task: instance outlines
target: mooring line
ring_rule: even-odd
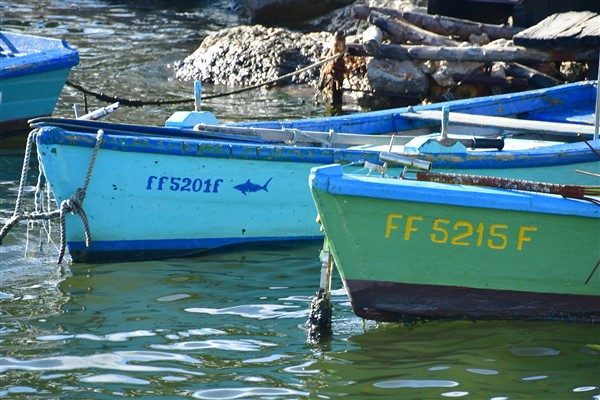
[[[148,105],[163,105],[172,104],[193,103],[196,99],[183,99],[161,100],[156,99],[152,100],[126,99],[107,95],[89,90],[80,85],[70,81],[66,81],[67,85],[76,89],[87,95],[93,96],[102,101],[109,103],[119,102],[121,106],[140,107]],[[267,86],[310,70],[345,55],[347,50],[341,52],[305,67],[265,82],[241,88],[233,91],[206,96],[202,96],[201,100],[205,100],[233,95],[252,90],[262,87]]]
[[[66,215],[70,212],[80,217],[84,227],[86,246],[91,246],[91,232],[86,214],[83,208],[83,204],[94,167],[103,138],[104,133],[101,129],[97,133],[96,141],[86,175],[83,186],[77,189],[73,195],[61,202],[59,209],[51,211],[44,212],[38,209],[37,199],[35,199],[36,205],[36,210],[32,213],[22,212],[23,193],[25,186],[27,173],[32,150],[32,145],[34,138],[37,133],[37,128],[29,133],[23,165],[22,174],[20,181],[15,208],[13,215],[4,225],[0,231],[0,245],[4,238],[15,225],[23,220],[33,221],[36,220],[47,220],[59,218],[60,222],[60,243],[59,254],[57,264],[61,264],[66,251]],[[40,180],[38,176],[38,188],[39,190]],[[39,174],[44,173],[41,168]]]

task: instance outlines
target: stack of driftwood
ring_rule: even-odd
[[[600,15],[593,12],[571,12],[552,15],[534,26],[527,28],[486,24],[454,18],[411,11],[355,5],[352,10],[354,18],[369,21],[370,25],[359,38],[354,38],[354,43],[347,44],[348,55],[322,67],[321,89],[326,103],[336,107],[341,100],[340,70],[348,81],[344,90],[370,94],[363,97],[363,105],[371,107],[411,104],[422,101],[438,101],[550,86],[597,76],[600,41]],[[385,99],[382,104],[372,103],[375,97]],[[349,40],[337,34],[333,41]],[[339,48],[339,42],[331,46]]]

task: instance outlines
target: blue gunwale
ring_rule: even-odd
[[[584,200],[566,199],[559,196],[532,192],[512,191],[500,189],[481,187],[387,178],[384,182],[377,178],[344,174],[342,165],[329,165],[311,169],[309,180],[311,189],[315,189],[338,195],[355,196],[434,204],[530,212],[600,218],[600,206]]]
[[[2,49],[2,67],[0,70],[0,79],[7,79],[50,71],[54,70],[71,68],[79,63],[79,57],[78,52],[70,47],[65,40],[34,36],[17,33],[0,32],[0,47]]]
[[[568,122],[589,125],[594,125],[594,105],[598,88],[597,81],[585,81],[548,88],[469,99],[456,100],[442,103],[452,112],[459,112],[493,116],[515,116],[524,119],[535,119],[544,121],[565,122],[564,114],[568,113]],[[382,134],[412,128],[416,128],[431,125],[421,121],[412,121],[404,119],[401,115],[408,108],[400,108],[393,110],[375,111],[359,115],[338,116],[287,121],[266,121],[235,123],[230,126],[248,126],[278,129],[282,127],[293,129],[300,129],[326,132],[331,129],[336,132],[353,133],[364,133],[367,129],[373,134]],[[440,103],[412,107],[415,111],[440,110]],[[364,124],[368,122],[368,129]]]
[[[247,142],[237,142],[214,139],[200,139],[186,137],[186,133],[198,135],[196,131],[160,127],[138,126],[87,121],[64,120],[70,130],[79,125],[77,132],[62,129],[51,125],[60,125],[61,119],[46,119],[49,126],[42,127],[38,132],[38,141],[43,144],[91,147],[95,146],[97,129],[102,129],[105,133],[101,148],[120,151],[200,157],[232,158],[239,159],[300,162],[327,164],[338,163],[343,164],[367,161],[380,164],[378,151],[294,146]],[[418,158],[432,162],[435,168],[470,168],[474,169],[493,168],[498,169],[549,166],[599,161],[597,156],[585,142],[560,144],[523,151],[498,150],[490,151],[481,151],[453,154],[420,154]],[[586,142],[600,153],[600,140]]]

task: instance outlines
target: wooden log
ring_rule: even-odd
[[[368,55],[372,55],[374,56],[378,55],[380,47],[382,43],[383,37],[383,32],[377,26],[371,25],[364,31],[362,37],[362,41],[364,48]]]
[[[543,73],[534,69],[523,65],[518,63],[509,63],[506,72],[509,75],[521,79],[525,79],[533,86],[542,88],[547,87],[551,87],[559,85],[565,83],[549,75]]]
[[[447,46],[445,47],[418,45],[403,45],[390,44],[381,46],[379,56],[385,58],[401,60],[442,60],[462,62],[470,61],[475,62],[503,61],[510,62],[535,63],[555,61],[598,61],[598,49],[588,48],[560,48],[548,50],[542,49],[534,49],[517,46],[511,47],[488,46],[458,47]]]
[[[387,32],[396,42],[409,42],[413,44],[420,44],[438,46],[458,46],[459,43],[446,37],[427,31],[402,20],[390,17],[373,10],[369,17],[369,22],[378,27],[383,31]]]
[[[440,35],[458,37],[462,40],[468,40],[470,35],[480,35],[484,33],[492,40],[503,38],[510,39],[518,33],[524,30],[524,28],[501,25],[487,24],[451,17],[436,15],[431,15],[409,10],[398,10],[381,7],[370,7],[366,5],[355,5],[352,9],[352,14],[354,18],[367,20],[373,11],[395,18],[399,18],[419,27]]]

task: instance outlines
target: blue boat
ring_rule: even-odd
[[[174,113],[164,128],[67,119],[43,118],[31,122],[35,129],[30,136],[35,141],[44,172],[64,217],[65,241],[74,262],[99,262],[177,257],[231,245],[289,240],[313,240],[323,238],[315,221],[316,211],[307,183],[310,168],[335,163],[366,174],[399,175],[405,168],[394,164],[398,158],[407,159],[416,167],[429,166],[435,171],[460,172],[581,185],[598,184],[600,140],[593,138],[597,82],[585,82],[548,89],[423,106],[342,116],[301,120],[220,125],[212,114],[199,111]],[[452,122],[455,114],[461,118],[470,115],[475,123],[484,116],[494,122],[477,127]]]
[[[9,136],[28,132],[28,120],[37,117],[51,115],[55,107],[63,87],[72,68],[78,64],[79,60],[78,52],[70,47],[65,40],[55,39],[1,31],[0,39],[0,138],[4,140]]]

